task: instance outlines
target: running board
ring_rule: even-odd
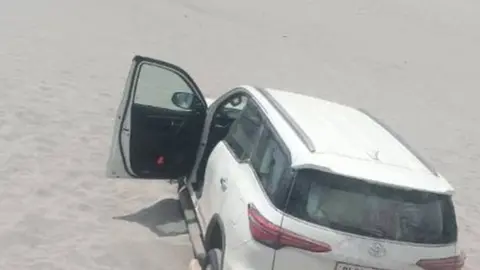
[[[191,196],[188,188],[184,185],[178,192],[179,199],[189,235],[190,240],[192,244],[194,256],[197,259],[201,262],[203,262],[206,256],[206,252],[204,246],[203,240],[202,233],[200,229],[194,209]]]

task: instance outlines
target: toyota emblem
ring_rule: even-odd
[[[380,243],[378,242],[374,242],[370,247],[368,251],[369,254],[374,257],[382,257],[386,255],[386,250],[384,246]]]

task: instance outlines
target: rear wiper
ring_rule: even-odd
[[[351,233],[376,238],[387,239],[387,235],[385,231],[380,228],[374,229],[369,229],[350,226],[343,225],[336,223],[331,223],[331,227],[334,229],[337,229],[345,231]]]
[[[377,238],[383,238],[387,239],[387,234],[384,230],[379,227],[375,227],[377,228],[369,229],[360,229],[362,232],[368,234],[368,236],[374,237]]]

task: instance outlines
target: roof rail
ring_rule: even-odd
[[[438,176],[440,175],[438,173],[431,164],[426,160],[413,148],[397,133],[388,126],[382,121],[371,114],[366,110],[361,108],[356,109],[363,113],[373,120],[382,127],[394,137],[416,157],[433,175]]]
[[[268,100],[287,122],[310,152],[312,152],[312,153],[316,151],[315,147],[311,139],[299,125],[281,105],[266,89],[258,87],[253,87],[257,90]]]

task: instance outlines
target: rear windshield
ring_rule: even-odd
[[[349,233],[376,238],[407,242],[427,244],[443,244],[457,242],[457,227],[453,205],[450,196],[418,191],[406,190],[372,184],[364,181],[315,170],[300,170],[297,174],[294,186],[286,209],[288,213],[303,220],[333,229]]]

